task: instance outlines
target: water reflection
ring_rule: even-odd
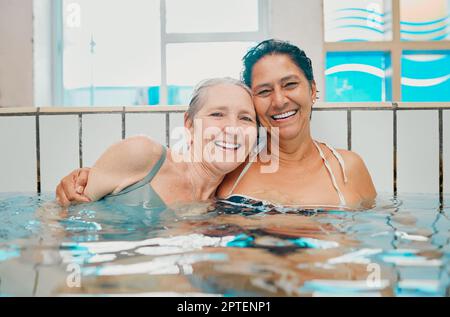
[[[65,211],[52,202],[53,196],[1,195],[0,200],[0,213],[3,219],[0,228],[0,295],[11,295],[147,295],[272,296],[447,296],[449,287],[449,256],[450,223],[447,209],[439,207],[439,199],[422,195],[396,198],[382,197],[373,210],[353,212],[340,210],[303,210],[270,206],[239,205],[220,202],[180,206],[162,212],[143,207],[108,205],[103,202],[74,206]],[[74,274],[80,274],[80,285],[72,285]]]

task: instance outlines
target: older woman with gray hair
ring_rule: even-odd
[[[168,149],[147,137],[143,136],[131,137],[109,147],[90,170],[86,187],[81,189],[82,194],[76,192],[75,184],[64,188],[73,188],[73,192],[65,192],[63,188],[64,182],[75,180],[74,175],[66,177],[57,188],[57,198],[60,204],[67,205],[72,201],[95,201],[102,198],[128,204],[137,205],[145,203],[149,208],[163,208],[167,205],[209,200],[215,196],[216,190],[226,175],[238,167],[246,158],[256,142],[257,130],[256,116],[249,88],[239,81],[231,78],[217,78],[204,81],[198,85],[194,91],[188,110],[185,115],[185,127],[191,136],[187,138],[190,143],[186,152],[181,153]]]

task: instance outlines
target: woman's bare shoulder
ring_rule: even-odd
[[[138,171],[146,170],[154,165],[159,159],[161,155],[163,150],[162,145],[147,136],[140,135],[131,137],[130,137],[116,144],[116,148],[114,150],[114,154],[118,154],[122,158],[127,161],[130,165],[129,166]]]
[[[357,153],[356,152],[344,149],[336,149],[337,152],[341,155],[345,162],[346,166],[346,167],[353,168],[360,168],[364,163],[365,165],[364,161],[361,156]]]
[[[342,157],[345,163],[345,167],[349,183],[349,185],[361,194],[365,198],[372,198],[376,196],[376,191],[374,186],[372,180],[370,173],[362,157],[356,152],[347,150],[339,149],[338,152]]]
[[[90,171],[88,182],[86,189],[86,193],[92,200],[96,200],[112,192],[117,192],[145,177],[161,156],[162,150],[162,146],[153,140],[145,136],[134,136],[111,145],[101,156]]]

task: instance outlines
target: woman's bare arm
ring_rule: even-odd
[[[351,184],[352,190],[356,191],[363,201],[375,200],[377,193],[369,172],[363,160],[357,153],[349,151],[342,151],[343,156],[346,166],[349,182],[349,186]]]
[[[141,136],[126,139],[109,147],[90,170],[89,177],[84,194],[92,201],[98,200],[110,193],[117,193],[128,186],[133,184],[144,178],[159,158],[162,150],[160,145],[147,137]]]

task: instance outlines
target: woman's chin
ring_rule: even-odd
[[[240,166],[243,163],[241,162],[223,162],[219,163],[215,163],[215,166],[217,170],[221,171],[224,175],[230,173]]]
[[[297,127],[285,127],[287,128],[280,129],[279,132],[279,140],[282,141],[288,141],[293,140],[299,137],[300,133],[301,133],[301,129]]]

